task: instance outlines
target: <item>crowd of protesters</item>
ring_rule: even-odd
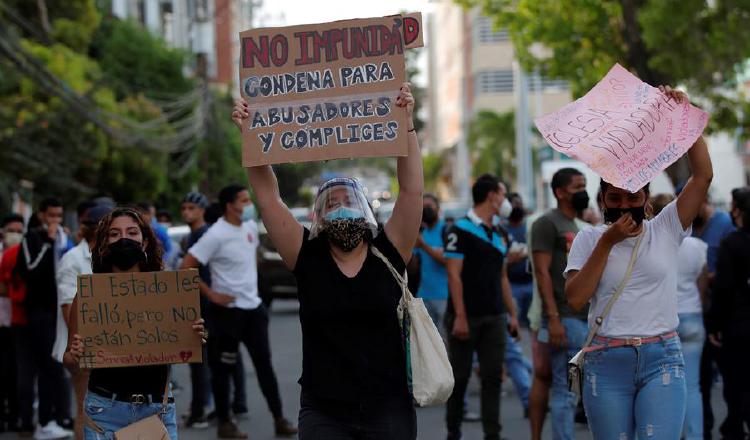
[[[485,439],[501,439],[501,384],[506,377],[512,380],[529,424],[530,439],[540,439],[547,412],[554,440],[575,439],[575,421],[587,422],[595,438],[709,439],[714,425],[710,391],[720,375],[728,414],[719,427],[724,439],[744,439],[750,424],[750,381],[744,373],[750,339],[750,187],[733,190],[728,212],[717,208],[707,199],[713,173],[706,144],[700,136],[688,153],[693,176],[673,194],[652,194],[648,185],[634,194],[602,181],[597,195],[587,194],[585,174],[574,168],[559,169],[550,181],[555,207],[532,215],[498,175],[480,175],[472,185],[473,206],[459,218],[444,218],[438,196],[424,193],[418,140],[409,126],[409,155],[398,158],[397,176],[400,189],[392,216],[385,224],[378,224],[362,187],[355,179],[341,178],[325,182],[318,192],[309,229],[297,222],[281,198],[272,167],[248,168],[249,187],[233,184],[222,189],[213,205],[205,194],[190,192],[181,200],[180,215],[190,230],[182,243],[173,243],[167,231],[174,219],[148,202],[122,208],[106,197],[81,203],[76,211],[76,234],[64,225],[64,204],[56,198],[44,198],[29,219],[15,213],[3,217],[0,268],[0,335],[13,342],[0,347],[0,428],[41,440],[71,437],[96,439],[159,411],[169,436],[176,440],[178,423],[190,429],[206,429],[215,418],[217,438],[248,438],[235,421],[248,412],[241,344],[247,348],[278,436],[295,436],[298,430],[285,416],[268,335],[269,314],[259,297],[256,255],[260,237],[251,190],[270,238],[298,284],[303,341],[299,438],[359,438],[416,439],[416,413],[410,396],[401,334],[395,312],[402,290],[390,271],[415,270],[416,288],[446,345],[456,383],[444,413],[448,439],[462,439],[462,422],[481,421]],[[182,422],[176,414],[168,366],[87,370],[77,368],[82,346],[76,331],[76,277],[88,273],[153,271],[196,267],[200,274],[202,318],[193,327],[205,340],[204,364],[190,364],[191,402]],[[569,387],[568,362],[581,349],[586,352],[581,403]],[[480,381],[480,414],[471,412],[466,386],[474,373]],[[414,99],[405,83],[395,103],[411,114]],[[238,101],[231,116],[239,127],[249,115],[245,102]],[[526,358],[519,342],[523,334],[531,340],[531,360]],[[131,396],[148,396],[146,402],[134,402]],[[679,101],[686,97],[666,88]]]

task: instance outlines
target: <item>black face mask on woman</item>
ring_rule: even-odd
[[[142,265],[147,261],[147,256],[142,248],[142,244],[134,240],[126,238],[122,238],[117,241],[108,245],[106,254],[102,258],[103,266],[117,268],[121,270],[129,270],[137,264]]]
[[[605,207],[603,215],[604,215],[605,223],[614,223],[623,215],[630,213],[633,219],[639,227],[645,219],[645,204],[644,206],[629,208],[613,208]]]

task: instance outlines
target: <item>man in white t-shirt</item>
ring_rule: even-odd
[[[229,379],[239,356],[239,342],[243,343],[250,353],[263,394],[274,417],[276,434],[287,436],[295,435],[297,431],[283,416],[282,407],[277,381],[271,362],[271,354],[268,336],[268,314],[258,295],[256,253],[259,238],[257,223],[253,220],[254,210],[247,188],[237,185],[229,185],[219,192],[219,202],[223,209],[223,215],[188,251],[182,263],[182,268],[196,268],[200,265],[209,266],[211,274],[211,287],[201,283],[201,291],[213,304],[213,314],[215,323],[209,343],[209,360],[212,372],[212,383],[215,401],[219,438],[247,438],[232,421],[229,414]]]

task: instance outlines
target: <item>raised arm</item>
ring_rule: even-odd
[[[396,106],[407,108],[408,118],[407,136],[408,140],[408,155],[397,158],[397,176],[399,187],[399,191],[392,215],[385,227],[385,232],[405,261],[409,261],[413,247],[418,236],[422,213],[422,195],[424,187],[422,163],[422,159],[417,137],[412,120],[412,115],[414,104],[414,100],[408,84],[404,83],[401,88],[400,93],[396,101]]]
[[[261,217],[271,240],[285,264],[290,270],[294,269],[301,247],[304,234],[304,228],[295,218],[281,198],[277,179],[270,165],[247,168],[248,181],[256,197],[257,202]],[[241,98],[236,101],[232,115],[232,119],[242,132],[244,122],[250,115],[247,103]]]
[[[713,177],[713,169],[707,145],[702,135],[697,139],[688,152],[688,157],[690,164],[692,174],[682,191],[677,198],[677,207],[678,213],[683,229],[687,229],[692,223],[699,211],[701,206],[705,200]],[[688,100],[687,96],[682,92],[671,89],[669,86],[660,86],[660,90],[673,98],[679,103]]]

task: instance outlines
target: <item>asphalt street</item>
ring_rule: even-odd
[[[281,301],[274,303],[271,316],[270,333],[274,367],[278,378],[286,417],[296,422],[299,406],[299,396],[300,388],[297,382],[301,369],[301,335],[297,311],[299,307],[295,301]],[[249,433],[252,440],[269,440],[274,438],[273,420],[261,393],[247,353],[243,348],[246,368],[249,416],[238,421],[242,429]],[[503,385],[503,394],[501,410],[501,420],[503,427],[503,437],[512,440],[523,440],[529,438],[528,420],[524,419],[522,407],[510,381],[506,380]],[[418,409],[418,439],[423,440],[445,439],[446,434],[444,419],[444,406]],[[179,365],[174,368],[174,375],[179,387],[176,394],[178,415],[186,413],[189,407],[190,395],[189,371],[187,365]],[[179,434],[181,439],[192,440],[216,438],[216,429],[213,425],[204,430],[180,428]],[[473,377],[469,390],[469,410],[479,412],[479,382]],[[464,440],[482,439],[481,423],[464,423]],[[714,407],[719,421],[724,419],[725,407],[720,395],[720,388],[715,386],[713,394]],[[576,425],[576,439],[592,439],[585,425]],[[551,439],[549,420],[545,427],[544,439]],[[20,437],[13,434],[0,434],[0,439],[15,439]],[[529,353],[528,336],[523,342],[524,350]],[[713,438],[719,438],[717,434]]]

